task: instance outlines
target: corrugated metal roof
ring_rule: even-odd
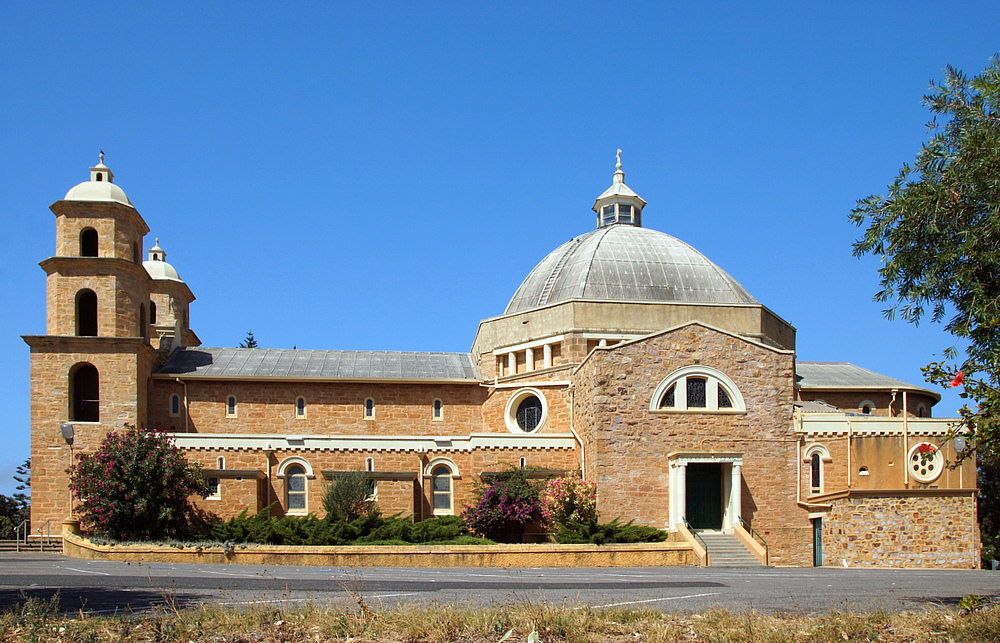
[[[925,387],[915,385],[848,363],[806,362],[796,362],[796,382],[799,387],[804,388],[835,389],[839,388],[850,389],[864,388],[875,389],[899,389],[918,390],[940,398],[938,393]]]
[[[471,355],[466,353],[311,350],[220,348],[191,347],[175,350],[158,373],[178,376],[221,377],[349,379],[438,380],[480,380]]]
[[[552,252],[535,267],[519,288],[506,309],[506,313],[514,313],[561,301],[577,298],[598,300],[752,304],[757,302],[735,279],[691,246],[668,234],[627,224],[617,224],[598,229],[567,242]]]

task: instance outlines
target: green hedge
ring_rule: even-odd
[[[454,516],[437,517],[414,523],[411,518],[396,516],[384,517],[377,514],[362,515],[348,521],[330,516],[319,518],[312,515],[275,517],[268,516],[268,508],[251,517],[246,510],[236,517],[227,521],[206,525],[201,534],[202,540],[242,543],[285,545],[341,545],[474,544],[494,544],[489,540],[471,535],[460,517]]]

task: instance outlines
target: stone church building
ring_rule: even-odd
[[[739,282],[687,243],[642,225],[646,202],[625,183],[620,158],[611,185],[592,205],[597,225],[559,246],[530,271],[502,314],[481,321],[469,353],[259,349],[201,346],[189,309],[195,298],[158,243],[144,251],[148,226],[102,161],[50,209],[55,215],[55,255],[39,263],[47,278],[46,334],[23,337],[31,352],[32,523],[58,525],[71,513],[66,471],[71,452],[59,429],[66,422],[74,426],[76,452],[93,451],[104,433],[128,423],[169,432],[210,477],[212,494],[197,504],[223,518],[273,505],[274,515],[320,513],[323,486],[337,471],[364,470],[382,512],[412,514],[415,519],[460,513],[479,477],[511,466],[538,469],[538,476],[575,472],[597,484],[600,515],[656,526],[693,543],[712,535],[731,535],[762,561],[775,565],[873,565],[971,568],[979,563],[973,459],[954,469],[956,442],[945,439],[951,422],[930,417],[939,394],[850,364],[796,362],[795,328],[755,299]]]

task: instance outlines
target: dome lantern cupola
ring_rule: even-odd
[[[104,154],[102,149],[99,155],[99,164],[90,168],[91,172],[91,182],[97,182],[106,181],[109,183],[113,183],[114,176],[110,169],[104,163]]]
[[[75,186],[67,192],[63,200],[70,201],[101,202],[116,202],[129,207],[134,207],[122,189],[113,183],[114,176],[109,167],[104,164],[104,154],[101,150],[99,164],[90,168],[90,179]]]
[[[622,151],[618,149],[616,157],[616,170],[613,176],[613,184],[596,201],[592,209],[597,213],[597,223],[598,229],[619,223],[641,227],[641,213],[646,203],[643,199],[624,183],[624,173],[622,169],[621,156]]]

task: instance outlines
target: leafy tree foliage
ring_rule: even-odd
[[[16,473],[13,477],[19,484],[14,488],[18,491],[10,497],[0,493],[0,539],[14,539],[14,529],[24,520],[30,520],[30,494],[23,493],[30,488],[30,459],[17,467]]]
[[[365,472],[361,470],[338,473],[325,488],[321,504],[329,517],[350,522],[362,516],[377,515],[378,511],[376,502],[372,496],[373,487]]]
[[[84,525],[94,535],[120,540],[151,540],[184,535],[194,514],[189,499],[192,495],[208,496],[208,482],[199,466],[188,462],[182,452],[165,433],[140,429],[126,424],[125,430],[108,432],[95,453],[78,455],[78,462],[71,472],[71,487]]]
[[[945,352],[946,361],[931,363],[924,371],[929,381],[942,385],[965,386],[961,395],[973,403],[961,411],[965,427],[977,439],[979,452],[990,457],[1000,455],[1000,243],[1000,56],[994,56],[986,70],[971,79],[952,67],[947,68],[945,82],[933,85],[924,102],[935,116],[929,125],[932,135],[919,152],[913,165],[905,164],[885,196],[873,195],[859,201],[850,218],[859,226],[868,225],[862,238],[854,244],[854,255],[876,254],[884,263],[879,271],[882,289],[874,299],[890,304],[885,314],[891,319],[897,312],[904,320],[917,323],[928,315],[933,321],[945,321],[945,328],[959,340]],[[966,346],[964,357],[959,358],[958,341]]]
[[[245,338],[239,345],[240,348],[257,348],[259,347],[258,343],[253,334],[252,330],[249,330]]]
[[[16,492],[12,497],[23,506],[30,506],[31,466],[30,459],[26,459],[25,462],[17,467],[13,479],[20,484],[15,487]]]

